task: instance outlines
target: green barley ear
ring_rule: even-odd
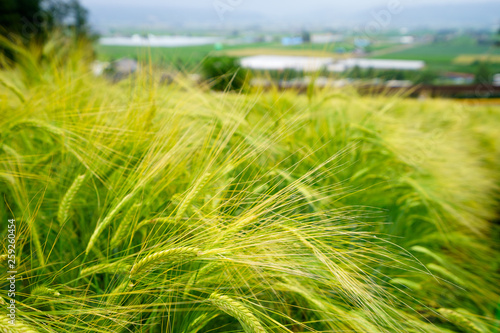
[[[44,286],[37,286],[31,291],[31,295],[36,297],[41,296],[60,296],[60,293],[56,290],[55,289]]]
[[[179,221],[174,218],[170,217],[158,217],[160,218],[156,218],[140,221],[142,222],[138,223],[134,230],[134,232],[139,230],[144,227],[148,225],[156,226],[157,225],[163,225],[169,223],[178,223]]]
[[[17,130],[24,127],[31,127],[41,129],[47,132],[56,136],[62,136],[64,133],[61,129],[46,122],[35,119],[30,119],[32,120],[23,120],[16,123],[11,126],[10,130]]]
[[[189,293],[193,285],[195,284],[196,280],[208,275],[209,274],[220,267],[220,263],[216,262],[213,262],[206,265],[197,271],[196,274],[192,274],[187,283],[186,284],[184,291],[184,296],[186,297]]]
[[[112,290],[109,294],[108,299],[108,303],[111,304],[116,304],[120,297],[125,295],[128,291],[129,289],[133,287],[133,283],[131,283],[129,279],[125,279],[125,280]]]
[[[19,91],[21,90],[11,83],[6,81],[6,80],[1,77],[0,78],[0,85],[1,85],[5,87],[12,92],[18,97],[21,102],[26,102],[25,98],[23,94],[21,91]]]
[[[191,189],[184,198],[179,205],[176,215],[176,220],[178,220],[182,218],[187,209],[198,193],[206,184],[210,176],[210,173],[206,172],[194,183]]]
[[[9,323],[7,318],[5,315],[1,315],[3,316],[0,316],[0,332],[5,333],[14,333],[17,332],[13,330],[13,326]]]
[[[142,204],[143,203],[137,203],[132,206],[124,217],[121,221],[110,242],[111,248],[115,248],[121,244],[125,239],[125,237],[129,234],[134,218]]]
[[[189,260],[200,256],[204,253],[200,249],[196,248],[188,247],[181,247],[177,248],[174,248],[154,253],[147,256],[135,263],[130,271],[130,278],[132,278],[138,273],[147,269],[152,269],[159,264],[164,263],[170,262],[171,263],[180,261]]]
[[[217,192],[212,200],[211,205],[212,210],[216,210],[220,207],[220,203],[223,199],[223,197],[225,193],[234,181],[235,179],[234,177],[230,177],[223,182],[222,186],[220,186]]]
[[[57,217],[58,221],[61,225],[68,220],[70,207],[73,200],[76,194],[80,188],[86,178],[86,174],[84,174],[76,177],[76,178],[65,194],[59,206]]]
[[[5,333],[37,333],[39,332],[35,330],[26,324],[25,324],[18,319],[16,317],[15,325],[11,325],[9,322],[8,318],[5,314],[1,314],[3,315],[0,315],[0,332]]]
[[[418,283],[407,279],[401,278],[395,278],[389,281],[390,284],[402,285],[405,286],[414,290],[421,290],[422,288],[421,284]]]
[[[433,263],[431,263],[427,265],[428,269],[439,274],[441,276],[461,286],[466,285],[464,281],[462,280],[457,276],[448,270],[441,266]]]
[[[85,254],[88,255],[100,235],[104,230],[112,221],[113,219],[118,213],[128,202],[130,200],[134,197],[137,192],[138,191],[134,191],[123,198],[108,214],[96,227],[90,239],[86,249]]]
[[[211,320],[218,316],[215,314],[204,313],[200,315],[190,323],[187,329],[182,333],[195,333],[199,332],[207,325],[211,322]]]
[[[91,275],[97,273],[120,273],[125,274],[129,272],[131,267],[129,264],[125,264],[121,262],[115,262],[117,263],[112,263],[100,264],[85,268],[81,270],[80,275],[81,277]]]
[[[266,331],[258,320],[248,308],[244,305],[238,301],[231,298],[225,295],[219,294],[215,292],[210,296],[209,301],[213,304],[220,310],[231,316],[239,321],[243,328],[246,333],[265,333]]]
[[[465,332],[472,333],[485,333],[471,321],[462,314],[456,311],[449,309],[441,308],[437,311],[451,323],[458,328],[459,328]]]

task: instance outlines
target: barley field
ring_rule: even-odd
[[[500,55],[475,55],[465,54],[457,57],[453,60],[454,65],[455,64],[466,65],[471,65],[475,63],[483,62],[490,63],[500,63]]]
[[[87,49],[55,40],[42,49],[28,49],[9,44],[19,57],[19,64],[0,71],[0,231],[6,240],[8,219],[15,219],[16,325],[8,324],[9,255],[7,242],[2,242],[0,281],[2,302],[0,332],[160,332],[179,333],[216,332],[499,332],[500,273],[498,208],[500,176],[500,108],[496,106],[470,106],[442,99],[415,100],[396,97],[360,97],[353,91],[318,91],[305,95],[282,91],[212,92],[179,77],[171,85],[161,85],[152,68],[145,67],[140,73],[116,84],[91,75]]]

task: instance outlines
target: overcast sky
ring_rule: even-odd
[[[352,9],[356,9],[369,6],[384,6],[391,0],[359,0],[345,1],[323,0],[220,0],[229,4],[241,3],[242,7],[252,8],[253,10],[265,12],[270,8],[294,7],[297,11],[302,8],[321,7],[340,7]],[[213,4],[213,0],[187,0],[181,1],[165,0],[81,0],[81,3],[90,7],[98,6],[104,3],[112,5],[129,6],[165,6],[191,8],[207,7]],[[456,0],[398,0],[405,4],[452,4],[468,2],[476,2],[478,1]]]
[[[147,22],[168,22],[181,25],[189,19],[193,22],[204,21],[220,21],[220,16],[215,7],[219,6],[219,10],[226,8],[231,9],[224,12],[225,19],[236,21],[253,21],[263,24],[279,21],[295,22],[299,24],[320,21],[336,21],[344,24],[353,22],[359,19],[363,22],[371,18],[374,10],[388,9],[391,3],[399,3],[402,9],[402,15],[395,15],[393,23],[399,22],[412,18],[418,22],[437,23],[444,17],[458,23],[467,21],[469,13],[480,23],[483,17],[491,25],[497,20],[497,14],[500,3],[496,0],[180,0],[80,0],[82,4],[90,10],[92,22],[97,25],[104,25],[117,22],[130,24]],[[489,2],[489,6],[482,5]],[[468,7],[463,6],[468,3]]]
[[[122,7],[149,7],[164,8],[173,7],[181,9],[198,9],[212,7],[218,3],[224,3],[228,4],[236,9],[245,10],[267,15],[271,12],[280,11],[288,13],[295,13],[299,14],[305,10],[310,11],[316,9],[327,9],[347,11],[351,12],[371,8],[387,6],[390,1],[399,1],[403,6],[407,6],[431,4],[451,4],[481,2],[481,0],[394,0],[326,0],[185,0],[181,1],[175,0],[81,0],[81,2],[91,10],[97,10],[104,5],[114,5]]]

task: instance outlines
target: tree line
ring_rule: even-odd
[[[49,32],[57,28],[71,32],[76,37],[86,37],[90,36],[90,30],[88,24],[88,11],[80,4],[78,0],[2,0],[2,10],[0,13],[0,35],[12,39],[16,38],[21,39],[26,42],[37,41],[43,41],[47,36]]]

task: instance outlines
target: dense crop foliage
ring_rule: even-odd
[[[18,50],[25,59],[16,69],[0,72],[0,156],[1,232],[4,237],[8,218],[17,220],[17,327],[9,326],[2,314],[0,331],[19,332],[497,332],[495,313],[499,297],[497,231],[495,226],[500,145],[500,109],[484,107],[467,107],[448,101],[422,101],[380,97],[360,98],[353,94],[325,92],[304,96],[279,92],[236,94],[202,92],[181,80],[166,87],[145,72],[115,85],[92,77],[79,54],[60,58],[61,47],[33,53]],[[6,300],[7,269],[1,268],[2,299]]]

